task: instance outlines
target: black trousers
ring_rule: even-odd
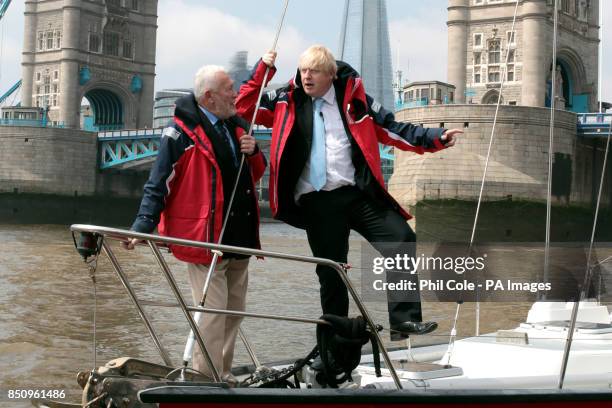
[[[337,262],[346,263],[349,249],[349,238],[350,230],[358,231],[384,257],[395,256],[392,243],[415,243],[416,235],[400,214],[392,209],[386,208],[355,187],[346,186],[332,191],[321,191],[309,193],[302,196],[299,201],[305,215],[307,237],[313,256],[331,259]],[[320,284],[321,305],[324,314],[328,313],[347,317],[349,308],[348,291],[335,270],[325,266],[318,265],[316,269]],[[422,322],[421,301],[399,302],[390,299],[388,303],[390,325],[408,321]],[[387,273],[387,282],[397,281],[407,277],[405,273]],[[413,252],[415,245],[410,245]],[[414,252],[408,256],[415,256]]]

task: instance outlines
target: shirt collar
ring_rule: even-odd
[[[218,120],[219,120],[217,116],[212,113],[200,105],[197,106],[200,108],[200,109],[205,115],[209,120],[213,126],[215,125]]]
[[[320,98],[322,99],[326,102],[331,105],[333,105],[335,101],[335,90],[333,84],[332,84],[327,92]],[[313,98],[313,102],[315,98]]]

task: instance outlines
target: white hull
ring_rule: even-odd
[[[506,330],[456,341],[450,359],[451,368],[445,368],[441,365],[433,366],[428,370],[408,362],[425,363],[437,363],[446,362],[447,345],[432,346],[391,352],[392,359],[399,363],[398,373],[405,388],[420,389],[554,389],[558,387],[567,335],[567,319],[571,304],[557,303],[535,303],[530,312],[528,322],[512,330]],[[569,389],[585,388],[598,389],[608,389],[612,387],[612,327],[606,308],[590,302],[582,302],[580,320],[575,331],[563,387]],[[367,364],[372,361],[369,355],[356,370],[362,387],[373,384],[378,388],[394,388],[389,372],[383,369],[383,378],[375,378],[373,367]]]

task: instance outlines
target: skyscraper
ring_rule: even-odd
[[[388,25],[385,0],[346,0],[338,55],[340,60],[347,62],[359,72],[363,79],[368,94],[381,103],[389,110],[393,110],[393,102],[391,54],[389,42]]]
[[[248,51],[237,51],[232,57],[229,62],[229,67],[228,72],[230,76],[234,82],[234,89],[238,91],[243,81],[247,80],[250,76],[251,67],[247,66]]]

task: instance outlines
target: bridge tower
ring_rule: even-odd
[[[503,71],[507,70],[507,80],[504,84],[502,104],[541,107],[550,106],[550,92],[552,80],[557,81],[555,108],[576,112],[593,112],[597,107],[599,25],[599,0],[560,0],[557,48],[556,75],[552,78],[553,0],[519,0],[516,23],[512,34],[512,23],[516,0],[448,0],[448,82],[456,86],[456,100],[460,103],[468,102],[488,104],[497,102]],[[509,48],[510,53],[507,65],[505,58]]]
[[[22,58],[22,105],[40,107],[48,109],[48,121],[62,123],[66,128],[78,128],[80,124],[80,106],[83,98],[88,99],[93,115],[93,124],[98,130],[151,127],[152,121],[157,21],[157,0],[98,0],[92,1],[70,0],[25,0],[24,44]]]

